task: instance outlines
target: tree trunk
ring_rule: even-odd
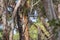
[[[11,25],[10,26],[9,40],[13,40],[13,31],[14,31],[14,18],[11,19],[12,22],[10,23]],[[14,2],[15,0],[9,0],[9,2],[8,5],[9,5],[14,8],[15,7]],[[12,16],[14,16],[12,15]],[[12,13],[11,14],[12,14]]]
[[[58,4],[58,17],[60,20],[60,4]]]
[[[21,14],[19,17],[18,11],[17,14],[17,22],[19,33],[20,38],[19,36],[20,39],[18,40],[24,40],[24,39],[23,36],[24,38],[23,33],[22,23],[21,16],[20,18]]]
[[[2,40],[9,40],[8,26],[7,26],[6,13],[8,12],[6,11],[6,6],[8,5],[6,3],[7,3],[7,0],[4,1],[4,0],[0,0],[0,2],[1,3],[0,6],[2,7],[1,10],[2,10],[2,22],[3,22],[3,39]],[[6,4],[6,5],[5,5]]]
[[[29,40],[29,35],[28,35],[28,19],[27,19],[27,16],[24,15],[23,13],[20,13],[19,9],[17,12],[17,24],[18,24],[18,30],[19,30],[20,40]],[[19,11],[19,12],[18,12]],[[20,14],[19,13],[20,13]]]
[[[10,28],[9,40],[13,40],[13,36],[14,26],[14,22],[13,19],[10,27],[11,29]]]
[[[6,13],[3,13],[2,17],[3,25],[3,40],[9,40],[9,36],[7,24],[6,19]]]

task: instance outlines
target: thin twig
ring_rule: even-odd
[[[31,14],[33,7],[33,0],[32,1],[30,8],[32,8],[30,10],[30,14]]]
[[[48,39],[48,40],[52,38],[53,37],[53,33]]]
[[[37,2],[33,4],[33,6],[37,5],[40,1],[40,0],[37,1]]]
[[[33,6],[37,5],[40,1],[40,0],[37,1],[37,2],[33,4]]]
[[[35,3],[33,5],[33,0],[32,0],[30,12],[31,13],[34,6],[38,4],[40,1],[41,0],[39,0]]]

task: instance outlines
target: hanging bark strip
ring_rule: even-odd
[[[25,40],[29,40],[29,36],[28,27],[28,22],[27,15],[26,17],[23,13],[23,29]]]

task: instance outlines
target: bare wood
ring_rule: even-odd
[[[14,17],[16,14],[18,8],[21,4],[21,0],[19,0],[16,5],[14,9],[12,17]]]
[[[28,27],[28,23],[27,16],[24,15],[23,18],[23,29],[25,40],[29,40],[29,36]]]

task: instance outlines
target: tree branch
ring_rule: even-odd
[[[30,8],[31,6],[30,13],[31,13],[34,6],[38,4],[40,1],[41,0],[39,0],[35,3],[33,5],[33,0],[32,1],[31,5]]]
[[[37,1],[37,2],[33,4],[33,6],[37,5],[40,1],[40,0]]]
[[[14,17],[16,14],[18,8],[21,4],[21,0],[19,0],[16,5],[14,9],[12,17]]]

